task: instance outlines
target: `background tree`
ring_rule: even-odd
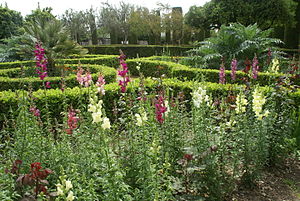
[[[85,19],[88,28],[89,34],[90,32],[90,37],[92,45],[97,45],[98,43],[97,27],[96,22],[96,10],[91,7],[91,8],[84,13]]]
[[[65,11],[66,12],[62,15],[61,19],[67,29],[70,33],[71,34],[71,38],[78,43],[80,43],[88,40],[89,36],[88,35],[88,31],[86,26],[86,22],[85,13],[82,11],[74,11],[73,9],[69,9]]]
[[[119,40],[119,38],[124,41],[128,41],[129,32],[130,28],[129,20],[132,10],[133,12],[134,7],[133,5],[124,3],[125,2],[120,2],[120,3],[119,7],[116,7],[108,3],[103,4],[103,7],[100,12],[101,18],[101,23],[104,28],[105,26],[107,30],[109,30],[111,41],[111,43],[117,43]]]
[[[23,24],[23,19],[20,13],[21,12],[13,11],[15,10],[11,10],[6,6],[4,6],[0,5],[0,40],[3,39],[11,37],[14,35],[20,34],[19,33],[19,29]]]

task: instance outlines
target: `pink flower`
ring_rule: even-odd
[[[105,91],[104,86],[106,82],[105,81],[104,77],[100,74],[99,73],[98,79],[96,83],[98,93],[103,94],[101,95],[105,95]]]
[[[78,125],[77,124],[79,120],[79,119],[76,115],[76,111],[73,109],[69,109],[68,115],[68,119],[67,122],[68,128],[66,130],[67,134],[72,134],[74,129],[76,129]]]
[[[118,74],[121,78],[122,76],[122,80],[119,80],[119,86],[121,86],[121,92],[124,93],[126,92],[126,88],[128,84],[130,81],[129,77],[127,76],[128,70],[128,68],[125,60],[126,58],[126,57],[120,49],[120,55],[119,59],[120,65],[122,68],[122,70],[120,70],[119,69]]]
[[[50,84],[51,84],[48,80],[45,84],[45,87],[49,89],[51,88]]]
[[[89,87],[89,85],[90,85],[92,81],[92,77],[89,71],[87,71],[84,75],[84,71],[80,66],[77,71],[76,78],[80,85],[87,87]]]
[[[253,79],[257,79],[259,67],[258,65],[258,61],[256,55],[253,59],[252,66],[252,75]]]
[[[167,107],[164,104],[164,99],[162,95],[160,95],[156,101],[155,104],[155,110],[156,108],[155,112],[157,121],[161,124],[164,122],[163,114],[167,111]]]
[[[41,116],[40,115],[40,110],[38,109],[34,106],[31,106],[33,107],[29,107],[31,108],[29,109],[32,114],[37,117]]]
[[[232,80],[235,80],[236,78],[237,64],[237,60],[235,59],[233,59],[231,63],[231,75],[230,73]]]
[[[219,78],[219,83],[221,84],[225,84],[226,80],[225,75],[225,67],[223,62],[220,67]]]
[[[42,48],[40,43],[36,43],[35,47],[36,49],[35,51],[34,49],[36,64],[37,69],[36,71],[39,76],[41,80],[45,80],[43,79],[48,76],[47,71],[47,60],[45,56],[45,50]]]

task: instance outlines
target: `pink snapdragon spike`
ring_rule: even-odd
[[[45,84],[45,87],[49,89],[51,88],[51,87],[50,83],[51,84],[48,80]]]
[[[235,59],[233,59],[231,63],[231,72],[230,76],[231,74],[231,79],[234,80],[236,79],[237,63],[237,60]]]
[[[79,120],[79,117],[76,116],[76,111],[73,109],[69,109],[68,115],[68,119],[67,122],[68,128],[66,129],[66,133],[68,134],[72,134],[74,129],[76,129],[78,125],[77,124]]]
[[[161,124],[164,122],[163,114],[167,111],[167,107],[164,104],[164,99],[162,95],[161,94],[155,102],[155,112],[157,121]]]
[[[48,76],[47,69],[47,60],[45,56],[45,49],[43,49],[40,43],[36,43],[34,53],[35,53],[36,67],[37,67],[36,71],[39,76],[41,80],[45,80],[43,79]]]
[[[223,62],[220,67],[219,78],[219,83],[221,84],[225,84],[226,80],[225,75],[225,67]]]
[[[84,75],[84,71],[80,66],[77,71],[76,78],[80,85],[87,87],[89,87],[92,81],[92,77],[90,72],[88,70]]]
[[[96,83],[98,93],[103,94],[101,95],[105,95],[105,91],[104,87],[105,83],[106,83],[104,78],[102,74],[99,74],[98,79]]]
[[[256,55],[253,59],[252,64],[252,75],[253,79],[257,79],[259,67],[258,65],[258,61]]]
[[[31,106],[33,107],[29,107],[31,108],[29,109],[32,114],[37,117],[41,116],[40,115],[40,110],[38,109],[34,106]]]
[[[121,86],[121,92],[124,93],[126,92],[127,86],[130,81],[128,74],[127,76],[128,71],[128,67],[126,61],[126,57],[120,49],[120,55],[119,59],[120,65],[122,68],[121,70],[118,70],[118,74],[121,78],[121,80],[119,80],[119,86]]]

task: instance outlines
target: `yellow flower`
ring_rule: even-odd
[[[262,120],[262,118],[268,116],[269,112],[267,109],[263,115],[263,106],[266,102],[266,97],[257,89],[259,88],[256,88],[253,93],[253,95],[252,108],[258,120]]]
[[[58,195],[63,195],[64,194],[63,190],[63,186],[60,184],[56,184],[57,188],[57,195],[60,196]]]
[[[244,94],[241,93],[237,95],[236,102],[236,108],[235,110],[237,114],[243,113],[246,112],[246,107],[245,107],[248,103],[248,102]]]
[[[72,181],[68,180],[66,182],[66,191],[68,191],[73,187],[71,182]]]
[[[92,113],[93,123],[97,123],[102,121],[102,112],[100,109],[100,111]]]
[[[105,129],[110,129],[111,128],[110,121],[107,117],[104,117],[103,119],[102,128]]]
[[[142,126],[143,124],[143,120],[141,116],[139,115],[141,114],[135,114],[136,120],[137,121],[136,124],[138,126]]]
[[[67,199],[66,197],[66,201],[73,201],[75,198],[72,191],[71,190],[68,194]]]

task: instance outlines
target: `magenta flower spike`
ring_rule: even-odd
[[[259,66],[257,65],[259,64],[256,55],[253,59],[252,66],[252,75],[253,79],[257,79],[258,75]]]
[[[236,79],[237,63],[237,60],[235,59],[233,59],[231,63],[231,72],[230,76],[231,74],[231,79],[234,80]]]
[[[219,78],[219,83],[221,84],[225,84],[226,80],[225,75],[225,67],[223,62],[220,67]]]
[[[163,114],[167,111],[167,107],[164,104],[164,99],[162,95],[160,95],[156,101],[155,104],[155,112],[157,121],[161,124],[164,122]]]
[[[45,51],[42,47],[40,43],[36,43],[34,53],[35,53],[36,67],[37,67],[36,71],[39,76],[41,80],[45,80],[43,79],[48,76],[47,69],[47,58],[45,56]]]
[[[126,92],[127,86],[130,81],[130,79],[128,75],[127,76],[128,71],[128,67],[126,61],[125,62],[126,56],[122,53],[124,52],[120,51],[120,55],[119,59],[120,65],[122,68],[121,70],[118,70],[118,74],[121,78],[121,80],[119,80],[119,85],[121,88],[121,92],[124,93]]]

